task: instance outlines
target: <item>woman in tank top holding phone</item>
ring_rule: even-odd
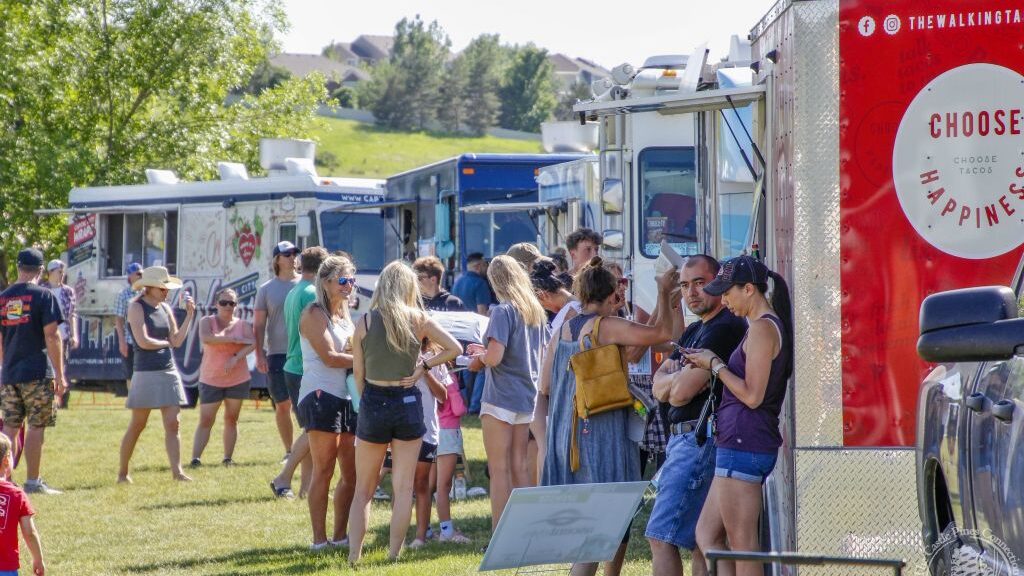
[[[702,550],[727,549],[734,551],[760,551],[758,519],[762,509],[762,485],[775,466],[778,450],[782,443],[779,427],[779,418],[793,364],[792,308],[787,285],[781,276],[750,256],[740,256],[725,263],[714,281],[704,286],[704,293],[722,297],[722,302],[736,315],[745,318],[749,324],[747,334],[726,362],[708,350],[689,350],[683,355],[697,367],[708,370],[723,383],[723,397],[712,428],[717,428],[715,476],[697,525],[697,543]],[[752,576],[762,574],[762,565],[751,562],[724,562],[723,573]],[[767,297],[769,278],[774,283],[770,303]]]
[[[461,345],[423,310],[416,275],[409,265],[396,261],[386,266],[380,275],[368,312],[357,323],[353,340],[353,369],[356,386],[361,395],[359,419],[356,432],[356,489],[351,511],[349,534],[350,541],[349,562],[354,566],[360,559],[369,517],[370,504],[389,442],[393,462],[392,481],[394,496],[390,534],[389,559],[398,559],[410,523],[414,474],[424,430],[421,392],[414,386],[424,373],[436,366],[449,362],[461,353]],[[425,338],[443,349],[433,356],[420,360],[421,343]]]

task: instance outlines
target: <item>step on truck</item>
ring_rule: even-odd
[[[355,255],[359,269],[359,288],[351,307],[356,315],[367,308],[377,273],[382,267],[386,231],[378,205],[383,200],[384,180],[317,176],[313,164],[314,142],[267,139],[261,142],[261,163],[269,176],[250,179],[243,164],[219,163],[219,181],[182,182],[170,171],[148,170],[146,184],[74,188],[70,193],[70,207],[40,213],[67,213],[69,222],[67,254],[69,284],[76,289],[81,347],[70,352],[67,377],[75,382],[115,384],[124,381],[125,371],[115,332],[115,307],[118,294],[126,285],[125,267],[134,261],[146,266],[161,265],[185,282],[183,288],[170,293],[168,300],[177,315],[185,315],[177,304],[184,290],[196,300],[199,317],[215,312],[215,292],[231,286],[239,293],[238,315],[252,322],[257,287],[272,277],[272,250],[278,242],[287,240],[299,247],[321,245],[330,251],[343,250]],[[184,344],[175,351],[175,360],[192,399],[202,354],[196,323]],[[254,388],[265,388],[265,376],[254,369],[254,356],[250,359]]]
[[[843,556],[906,559],[913,574],[937,567],[931,558],[943,542],[933,507],[942,498],[960,501],[968,487],[937,483],[919,472],[915,440],[938,423],[918,419],[917,403],[922,381],[935,366],[917,355],[919,306],[930,293],[977,285],[1018,285],[1024,228],[1024,77],[1022,9],[1011,2],[781,0],[751,29],[749,63],[740,71],[743,41],[734,41],[729,63],[706,65],[702,46],[684,62],[651,61],[643,69],[615,68],[612,84],[591,100],[574,106],[582,121],[600,124],[599,163],[606,237],[617,240],[601,252],[620,257],[633,272],[636,304],[650,306],[654,274],[643,272],[664,240],[682,254],[704,252],[722,258],[753,251],[790,282],[795,310],[795,368],[782,418],[784,442],[778,465],[765,486],[766,549]],[[982,528],[983,515],[957,513],[957,526]],[[845,573],[849,568],[804,568],[805,573]],[[1020,494],[1020,484],[1003,488]],[[973,487],[993,493],[993,485]]]

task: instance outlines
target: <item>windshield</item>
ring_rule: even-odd
[[[385,223],[379,213],[353,212],[323,212],[321,216],[321,231],[323,247],[330,252],[343,250],[352,256],[360,273],[379,272],[387,262],[385,256]]]
[[[643,150],[639,156],[639,191],[641,202],[640,223],[642,255],[655,259],[660,253],[660,243],[664,239],[680,254],[694,254],[699,252],[697,230],[695,161],[693,148],[656,148]]]
[[[522,242],[536,243],[538,239],[538,233],[528,212],[517,212],[476,213],[466,214],[464,218],[465,228],[465,248],[467,253],[478,252],[483,253],[485,257],[490,258],[497,254],[504,254],[512,245]]]

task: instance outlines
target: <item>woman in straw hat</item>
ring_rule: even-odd
[[[195,314],[195,304],[187,292],[182,295],[187,314],[180,328],[166,300],[170,289],[181,288],[181,279],[170,276],[166,268],[158,266],[143,269],[141,278],[132,285],[143,293],[130,304],[127,317],[134,343],[134,371],[126,406],[132,410],[131,420],[121,445],[118,483],[132,483],[127,469],[137,441],[145,427],[152,409],[160,409],[165,432],[165,443],[173,479],[181,481],[191,481],[182,469],[180,455],[179,421],[180,405],[186,402],[182,381],[173,361],[172,349],[178,347],[184,342]]]

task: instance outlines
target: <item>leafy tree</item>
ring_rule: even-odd
[[[451,43],[437,22],[433,20],[428,26],[418,15],[411,21],[404,18],[396,25],[394,46],[387,66],[378,65],[373,68],[372,86],[369,90],[373,103],[372,111],[380,123],[390,128],[406,130],[427,128],[437,117],[438,96],[443,82],[444,66],[448,56]]]
[[[276,0],[78,0],[38,0],[34,2],[0,2],[0,17],[5,29],[0,36],[0,198],[5,226],[0,226],[0,273],[11,272],[13,255],[26,244],[39,244],[54,256],[63,246],[64,217],[37,218],[34,209],[66,206],[71,187],[141,182],[145,167],[171,168],[187,179],[213,178],[218,159],[243,160],[252,171],[258,171],[258,138],[265,136],[304,136],[319,105],[327,101],[322,77],[284,81],[258,95],[245,95],[233,106],[223,105],[231,89],[244,86],[267,57],[266,33],[285,27],[284,15]]]
[[[359,108],[359,96],[356,89],[348,86],[339,87],[331,93],[331,98],[336,100],[338,106],[354,109]]]
[[[559,96],[557,106],[554,112],[554,116],[556,120],[574,120],[578,118],[573,111],[573,107],[577,102],[593,98],[592,89],[588,84],[576,81],[570,86],[567,92]]]
[[[465,113],[465,124],[474,135],[483,135],[487,129],[496,124],[501,110],[501,101],[498,93],[501,86],[502,75],[509,65],[509,51],[500,45],[498,35],[484,34],[471,41],[460,57],[465,59],[468,79],[463,94]]]
[[[258,65],[246,85],[234,90],[232,92],[258,95],[268,88],[273,88],[281,84],[285,81],[291,78],[291,73],[285,68],[271,64],[269,60]]]
[[[555,95],[554,72],[553,66],[547,58],[547,50],[538,48],[531,43],[517,49],[500,91],[501,103],[501,127],[539,133],[541,123],[548,120],[557,104]]]
[[[468,84],[472,81],[469,75],[469,65],[463,53],[450,63],[445,72],[444,79],[439,92],[437,114],[438,120],[443,128],[449,132],[460,132],[466,124],[467,118],[467,102],[465,95]]]

